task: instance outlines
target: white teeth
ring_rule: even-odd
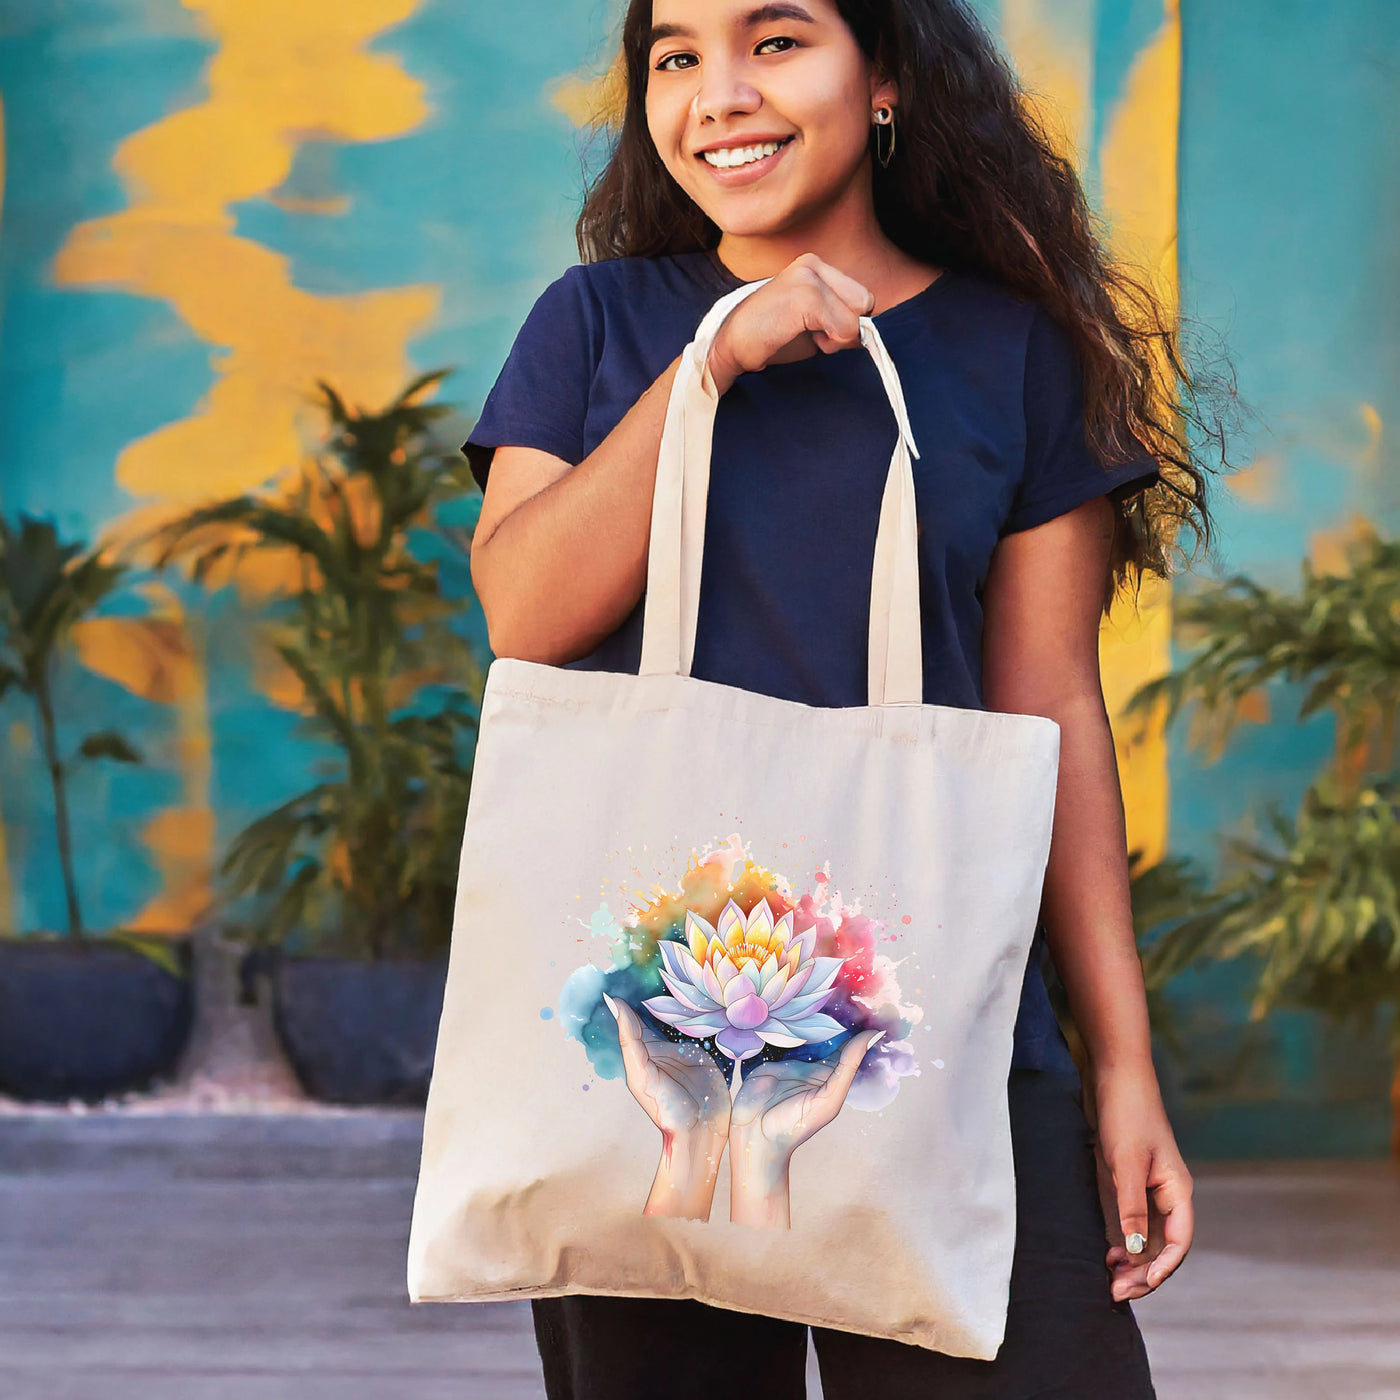
[[[753,162],[777,151],[784,142],[768,142],[758,145],[745,147],[727,148],[702,152],[704,159],[713,166],[721,168],[732,168]]]

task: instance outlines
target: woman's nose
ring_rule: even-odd
[[[762,96],[752,84],[742,79],[732,68],[711,66],[702,76],[691,104],[692,114],[699,123],[708,120],[722,121],[732,115],[753,112],[762,102]]]

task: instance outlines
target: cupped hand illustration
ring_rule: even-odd
[[[763,1064],[752,1070],[736,1096],[731,1116],[731,1136],[739,1133],[761,1140],[771,1151],[789,1154],[837,1116],[866,1052],[884,1036],[884,1030],[855,1034],[843,1046],[835,1062],[788,1059]]]
[[[694,1041],[675,1042],[649,1028],[630,1005],[605,995],[604,999],[618,1023],[620,1044],[629,1090],[663,1133],[683,1134],[699,1131],[727,1136],[730,1116],[730,1095],[725,1076],[712,1056]]]
[[[726,1078],[712,1056],[694,1041],[675,1042],[649,1028],[629,1004],[604,995],[604,1000],[616,1020],[628,1088],[662,1134],[662,1156],[644,1213],[708,1218],[715,1183],[730,1124],[731,1100]]]
[[[731,1219],[738,1223],[782,1227],[789,1226],[788,1165],[794,1151],[838,1115],[866,1053],[886,1034],[883,1030],[854,1034],[843,1046],[835,1062],[787,1059],[761,1064],[742,1083],[732,1108],[729,1137],[731,1165]]]

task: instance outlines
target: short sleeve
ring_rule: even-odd
[[[1026,442],[1024,471],[1000,533],[1004,535],[1042,524],[1102,494],[1120,502],[1149,486],[1161,476],[1156,460],[1144,450],[1130,461],[1106,469],[1090,450],[1085,426],[1081,369],[1069,333],[1037,306],[1029,334],[1026,353],[1024,391]]]
[[[584,433],[591,381],[600,355],[601,326],[583,265],[573,265],[541,292],[518,332],[510,352],[462,449],[474,478],[484,493],[493,450],[502,445],[524,446],[546,451],[576,465],[584,456]]]

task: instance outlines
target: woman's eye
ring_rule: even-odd
[[[687,53],[675,53],[657,62],[656,71],[677,71],[668,67],[674,60],[682,58],[693,59],[695,55]],[[761,42],[756,48],[760,51],[772,43],[797,46],[797,41],[787,36],[775,36]]]

